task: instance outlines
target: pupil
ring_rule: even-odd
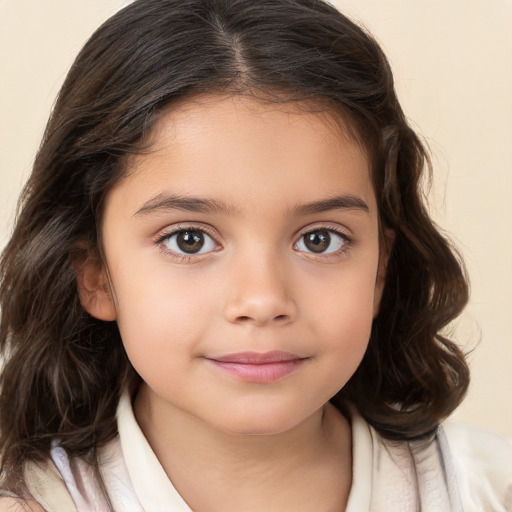
[[[199,252],[202,248],[204,244],[204,236],[202,232],[198,231],[183,231],[178,234],[176,242],[179,248],[184,252],[192,254]]]
[[[313,252],[318,253],[325,252],[323,251],[327,250],[330,244],[330,235],[328,231],[322,230],[320,231],[316,231],[305,235],[305,244],[308,249]]]

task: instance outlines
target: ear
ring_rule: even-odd
[[[379,254],[379,262],[377,272],[374,295],[373,319],[375,319],[379,313],[380,305],[386,280],[387,270],[389,260],[392,250],[395,238],[395,232],[387,228],[381,238]]]
[[[106,321],[114,321],[117,317],[116,309],[112,295],[109,280],[104,266],[99,257],[89,256],[77,269],[77,283],[82,305],[88,312],[92,316],[98,319]]]

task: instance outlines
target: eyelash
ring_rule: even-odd
[[[343,245],[339,250],[328,253],[301,252],[307,255],[307,257],[311,258],[327,260],[338,258],[348,252],[354,244],[354,239],[344,231],[331,225],[324,225],[320,224],[320,225],[309,226],[301,231],[297,240],[294,244],[294,248],[302,238],[309,233],[320,231],[325,231],[336,234],[338,236],[344,241]]]
[[[203,232],[214,241],[217,246],[220,246],[217,241],[218,237],[211,228],[205,225],[189,225],[185,224],[175,226],[159,234],[154,240],[154,242],[164,254],[171,257],[181,263],[186,263],[195,261],[199,261],[209,254],[216,251],[210,251],[206,253],[202,253],[186,255],[172,250],[165,246],[164,242],[170,239],[172,236],[185,231],[190,231]],[[352,238],[346,234],[343,230],[332,226],[322,225],[317,225],[312,227],[310,226],[302,230],[293,245],[294,248],[305,235],[318,231],[326,231],[329,233],[333,233],[340,237],[344,243],[340,249],[329,253],[318,253],[303,251],[296,251],[307,255],[310,258],[328,260],[333,258],[337,258],[346,253],[352,246],[354,242]]]
[[[190,255],[179,253],[170,249],[164,245],[165,241],[169,240],[172,236],[185,231],[203,232],[214,241],[218,247],[217,236],[212,229],[205,225],[177,225],[161,233],[155,238],[154,242],[164,254],[171,257],[181,263],[187,263],[195,261],[199,261],[203,255],[203,257],[210,253],[195,254],[191,253]]]

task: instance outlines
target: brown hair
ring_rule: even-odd
[[[0,382],[0,446],[4,476],[18,478],[23,461],[47,458],[55,437],[71,456],[82,456],[95,463],[95,450],[116,435],[115,411],[123,385],[138,378],[126,357],[116,324],[95,320],[83,310],[77,290],[74,262],[98,249],[103,197],[122,176],[123,156],[141,150],[141,143],[165,105],[197,95],[214,92],[255,94],[269,101],[310,102],[340,112],[370,156],[382,227],[396,233],[380,313],[375,319],[368,350],[357,372],[332,401],[352,400],[369,423],[387,438],[413,439],[428,435],[462,400],[468,385],[468,368],[459,347],[440,333],[461,311],[467,300],[467,283],[459,258],[428,216],[421,191],[422,174],[428,163],[428,154],[406,120],[397,100],[389,63],[373,38],[329,5],[319,0],[138,0],[109,19],[89,40],[70,69],[51,116],[29,180],[21,195],[16,226],[0,262],[1,302],[0,344],[5,363]]]

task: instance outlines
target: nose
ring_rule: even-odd
[[[248,261],[239,262],[232,267],[231,277],[228,289],[228,298],[225,308],[225,318],[232,323],[262,326],[269,324],[284,325],[293,321],[297,313],[297,307],[291,292],[291,284],[283,265],[278,263],[277,258],[268,255],[258,258],[252,258]]]

